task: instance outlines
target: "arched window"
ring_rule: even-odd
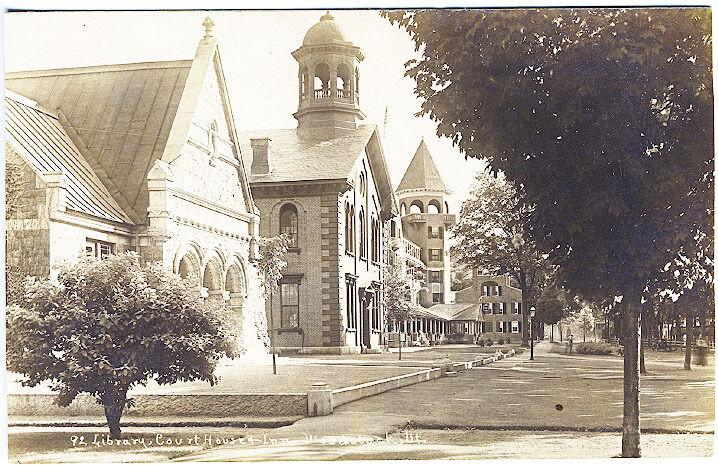
[[[298,248],[298,215],[296,207],[292,204],[285,204],[280,211],[280,234],[287,234],[289,238],[289,248]]]
[[[371,238],[370,242],[371,250],[371,258],[372,262],[378,262],[378,242],[377,238],[378,234],[378,228],[376,219],[372,215],[371,222]]]
[[[403,201],[401,204],[400,211],[401,216],[407,215],[406,214],[407,212],[406,205]]]
[[[446,201],[444,202],[445,208],[445,213],[449,214],[449,208],[448,201]]]
[[[209,161],[211,165],[214,165],[215,160],[218,154],[218,142],[217,138],[218,126],[216,120],[211,120],[208,133],[209,139],[209,145],[211,149],[210,157]]]
[[[428,205],[427,208],[427,213],[432,214],[437,214],[441,213],[441,205],[439,201],[435,200],[431,200]]]
[[[345,251],[350,253],[354,253],[354,211],[353,206],[349,205],[349,203],[346,203],[345,210]]]
[[[360,258],[366,259],[367,254],[366,233],[366,220],[363,208],[361,208],[359,214],[359,232],[360,238],[359,236],[360,250]]]
[[[363,171],[360,175],[359,182],[359,192],[363,197],[366,193],[366,179],[364,174]]]

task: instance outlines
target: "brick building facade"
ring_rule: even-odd
[[[253,131],[240,134],[245,166],[251,167],[250,185],[262,218],[260,230],[262,236],[275,236],[281,233],[291,234],[292,242],[279,291],[267,304],[267,317],[274,346],[281,351],[340,353],[376,351],[382,347],[384,324],[381,290],[382,265],[386,260],[386,222],[397,212],[380,139],[374,125],[359,125],[364,116],[359,106],[359,64],[364,58],[362,50],[347,40],[332,16],[326,13],[306,34],[302,44],[292,55],[298,62],[298,93],[297,128],[289,129]]]

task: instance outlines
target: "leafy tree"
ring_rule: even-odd
[[[270,299],[269,313],[270,319],[270,339],[273,362],[273,373],[276,374],[276,354],[274,348],[274,340],[276,337],[273,319],[273,297],[279,287],[279,283],[282,278],[282,270],[286,267],[287,263],[284,258],[291,244],[289,234],[283,234],[278,236],[270,238],[260,238],[260,244],[259,257],[257,264],[261,274],[261,285],[264,296]]]
[[[429,115],[437,124],[437,133],[451,138],[468,157],[484,157],[523,190],[524,202],[535,207],[529,216],[529,234],[559,267],[559,282],[589,301],[597,302],[621,297],[624,337],[624,414],[622,456],[640,457],[639,390],[639,325],[642,294],[664,266],[678,257],[712,257],[713,243],[713,119],[711,11],[707,8],[604,9],[428,11],[386,13],[390,20],[408,30],[421,56],[407,63],[407,74],[416,80],[416,94],[423,99],[421,114]]]
[[[544,287],[537,301],[536,308],[536,320],[552,326],[551,340],[553,341],[553,326],[579,310],[579,305],[575,298],[572,298],[565,289],[560,288],[553,283]]]
[[[393,322],[398,326],[400,338],[399,345],[399,359],[401,359],[401,346],[402,324],[414,317],[416,306],[412,301],[412,281],[407,274],[399,264],[395,264],[387,267],[383,277],[383,288],[385,317],[388,322]]]
[[[526,227],[527,221],[532,209],[521,201],[521,195],[511,182],[507,181],[503,175],[484,172],[478,175],[475,186],[469,197],[462,205],[459,221],[452,229],[456,245],[451,249],[458,263],[496,276],[507,274],[515,280],[522,292],[522,327],[529,328],[529,304],[539,293],[542,284],[551,270],[545,256],[528,237]],[[523,344],[528,342],[528,331],[523,331]]]
[[[163,269],[161,264],[140,265],[138,254],[129,253],[102,260],[87,258],[61,266],[57,279],[43,279],[30,282],[21,301],[7,308],[7,365],[9,370],[25,375],[24,385],[35,386],[44,381],[52,381],[52,389],[57,392],[56,404],[68,407],[79,393],[90,393],[103,406],[112,439],[120,437],[120,420],[124,410],[133,403],[126,395],[132,387],[146,384],[151,378],[161,385],[180,381],[203,380],[213,385],[218,380],[213,373],[221,356],[235,357],[235,343],[215,308],[210,307],[201,300],[196,291],[178,276]]]

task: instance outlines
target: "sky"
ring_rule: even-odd
[[[29,12],[7,14],[5,20],[5,72],[151,61],[191,59],[204,32],[202,21],[209,15],[215,24],[213,35],[217,38],[233,113],[239,130],[286,128],[297,127],[292,114],[297,110],[298,66],[291,53],[299,47],[307,30],[318,21],[324,11],[255,11]],[[427,117],[415,117],[422,103],[413,95],[414,81],[404,75],[404,63],[417,55],[406,31],[392,25],[375,10],[341,10],[332,12],[348,40],[362,48],[366,58],[360,65],[361,83],[361,108],[367,117],[365,121],[379,125],[392,183],[397,186],[423,136],[444,180],[453,194],[449,197],[450,211],[457,212],[479,170],[483,169],[484,163],[478,160],[466,160],[448,139],[436,137],[436,125]],[[387,126],[383,125],[388,110]]]

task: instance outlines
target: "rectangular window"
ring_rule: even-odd
[[[107,258],[114,253],[115,248],[115,244],[91,239],[86,239],[86,256],[93,257],[103,259]]]
[[[505,322],[501,321],[497,321],[496,324],[496,332],[499,333],[503,333],[505,328]]]
[[[490,294],[490,287],[487,285],[482,285],[482,295],[485,296],[489,296]]]
[[[482,312],[485,314],[491,314],[492,311],[491,306],[489,303],[483,303],[482,306]]]
[[[443,227],[432,226],[428,226],[428,238],[431,239],[443,239]]]
[[[432,299],[433,303],[443,303],[443,293],[433,293],[432,296],[433,297]]]
[[[441,261],[443,253],[442,249],[429,249],[429,260],[432,261]]]
[[[517,321],[511,321],[511,332],[514,333],[518,333],[520,332],[519,327],[519,322]]]
[[[281,318],[281,327],[288,329],[299,327],[299,299],[298,295],[299,283],[293,282],[295,283],[282,283],[280,286],[280,295],[281,309],[280,314]]]
[[[513,305],[513,313],[516,314],[520,314],[522,313],[521,304],[522,306],[521,302],[514,302]]]
[[[485,322],[484,321],[485,328],[485,332],[493,332],[493,322],[489,321]]]
[[[499,306],[499,314],[505,314],[506,312],[506,304],[502,302],[498,304]]]
[[[430,282],[433,283],[441,283],[441,272],[439,271],[430,271]]]
[[[347,329],[356,329],[356,303],[357,299],[356,294],[356,282],[354,278],[348,276],[346,280],[346,298],[347,320]]]

